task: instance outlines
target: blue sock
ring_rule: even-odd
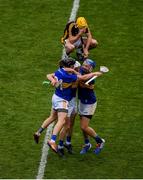
[[[56,141],[57,135],[52,135],[51,138],[51,140]]]
[[[97,143],[102,143],[103,142],[101,138],[97,135],[96,135],[94,139],[95,139]]]
[[[89,139],[87,138],[84,140],[85,144],[89,144]]]
[[[71,143],[71,136],[67,136],[66,141],[66,142]]]
[[[59,145],[62,146],[63,146],[64,141],[63,140],[59,140]]]

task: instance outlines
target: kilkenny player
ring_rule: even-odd
[[[91,32],[87,23],[87,22],[84,17],[78,17],[76,21],[72,21],[68,23],[67,24],[65,28],[63,38],[62,36],[61,41],[65,48],[67,56],[68,55],[75,49],[77,49],[77,55],[79,60],[84,60],[84,58],[87,58],[89,54],[89,49],[94,48],[96,47],[98,43],[97,40],[93,39],[91,33]]]

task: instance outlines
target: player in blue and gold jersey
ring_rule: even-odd
[[[100,138],[97,134],[94,129],[89,126],[89,123],[96,109],[97,103],[96,96],[94,92],[94,82],[96,81],[92,80],[87,86],[85,83],[85,81],[79,81],[78,96],[79,102],[79,106],[80,124],[81,128],[83,132],[85,144],[83,148],[80,153],[81,154],[85,154],[91,147],[88,136],[90,136],[94,138],[97,144],[97,146],[95,150],[93,151],[97,154],[100,152],[104,145],[105,141],[104,139]],[[95,62],[90,59],[86,59],[83,64],[80,70],[81,75],[90,73],[95,67]],[[101,74],[99,75],[102,75],[102,71]]]
[[[56,87],[55,90],[55,92],[52,97],[52,106],[51,115],[44,121],[42,125],[34,135],[34,139],[37,144],[39,140],[39,138],[43,130],[47,127],[54,121],[57,119],[59,119],[54,127],[53,132],[51,139],[48,143],[51,148],[56,152],[57,152],[57,146],[55,142],[57,137],[57,135],[63,126],[65,122],[67,116],[68,110],[69,101],[72,99],[72,88],[71,90],[72,82],[73,82],[77,80],[77,75],[72,73],[68,73],[64,68],[65,67],[69,68],[73,68],[74,64],[75,64],[75,60],[71,58],[69,58],[60,61],[60,67],[55,73],[49,74],[48,73],[47,77],[51,82],[52,85]],[[57,85],[58,83],[58,87]]]
[[[77,102],[76,95],[78,84],[78,79],[77,81],[72,83],[72,97],[71,101],[69,101],[68,113],[66,122],[59,135],[59,141],[58,150],[62,153],[60,154],[64,155],[64,147],[66,148],[69,154],[73,154],[72,146],[71,141],[73,129],[75,118],[77,114]],[[74,71],[75,69],[78,73],[81,65],[77,60],[74,66]],[[65,143],[64,144],[64,139],[66,139]]]

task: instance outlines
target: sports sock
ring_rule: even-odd
[[[51,137],[51,141],[55,142],[57,137],[57,135],[52,135]]]
[[[65,142],[63,140],[59,140],[58,148],[61,149],[65,148],[64,147],[63,143]]]
[[[71,136],[67,136],[66,139],[66,144],[69,144],[67,145],[71,144]]]
[[[41,127],[38,129],[38,133],[40,133],[41,134],[44,130],[45,129]]]
[[[89,145],[90,143],[88,138],[87,138],[84,140],[85,144],[85,145]]]
[[[63,140],[59,140],[59,145],[62,146],[63,146]]]
[[[103,142],[101,138],[100,138],[97,134],[94,138],[97,143],[102,143]]]

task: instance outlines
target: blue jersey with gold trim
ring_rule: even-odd
[[[79,81],[78,90],[78,99],[84,104],[94,104],[96,101],[96,96],[94,92],[94,85],[95,81],[94,80],[90,82],[89,85],[86,85],[85,82],[87,81]],[[81,67],[80,72],[82,75],[85,74],[82,68]]]
[[[73,74],[70,74],[63,69],[65,68],[60,68],[54,73],[58,80],[59,82],[59,80],[63,82],[62,83],[57,89],[56,87],[55,94],[58,96],[68,101],[70,101],[71,100],[73,96],[72,91],[72,87],[73,81],[74,83],[77,79],[77,75]]]

